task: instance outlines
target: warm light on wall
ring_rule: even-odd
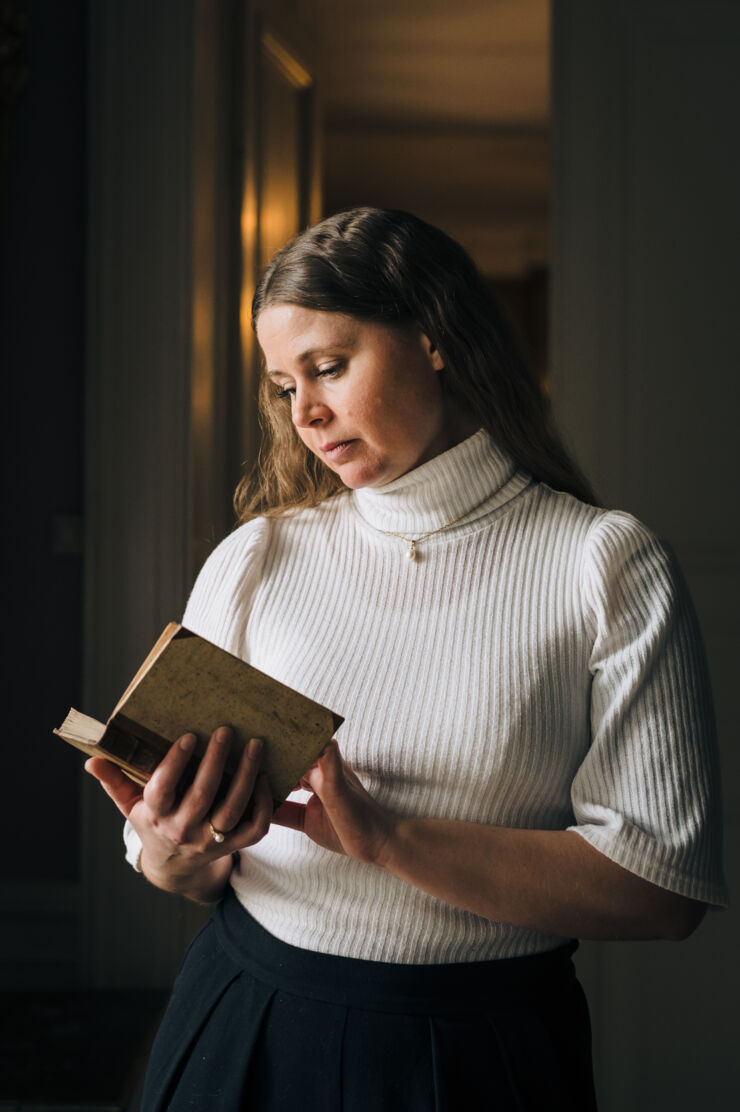
[[[240,227],[242,251],[242,280],[239,301],[239,327],[242,355],[242,364],[244,368],[250,367],[253,341],[251,322],[251,304],[255,288],[256,254],[258,235],[258,207],[256,183],[252,172],[247,175],[244,185],[240,219]]]
[[[249,249],[254,244],[257,230],[257,204],[253,188],[245,189],[242,202],[241,217],[241,230],[242,244],[245,249]]]
[[[264,263],[292,237],[296,234],[296,185],[294,180],[289,178],[284,182],[279,183],[284,189],[274,188],[272,196],[266,200],[262,210],[260,228]],[[284,196],[276,196],[281,191]]]

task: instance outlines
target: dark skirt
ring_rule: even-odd
[[[235,1112],[243,1109],[261,1112],[445,1112],[452,1109],[591,1112],[596,1108],[592,1081],[588,1009],[571,960],[576,944],[531,957],[447,965],[401,965],[350,959],[302,950],[279,941],[258,925],[230,892],[189,948],[152,1051],[142,1099],[142,1112]]]

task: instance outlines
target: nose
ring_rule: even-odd
[[[315,427],[325,423],[330,415],[329,408],[319,400],[311,389],[298,386],[293,401],[291,415],[294,425],[299,428]]]

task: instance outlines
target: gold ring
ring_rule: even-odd
[[[211,822],[209,822],[209,829],[212,837],[215,842],[219,844],[223,843],[225,839],[225,834],[215,829]]]

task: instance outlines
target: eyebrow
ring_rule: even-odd
[[[325,351],[332,345],[324,345],[308,349],[298,355],[296,361],[299,363],[305,363],[315,355]],[[272,370],[267,369],[266,374],[270,377],[289,375],[290,372],[278,369]],[[354,338],[347,337],[336,345],[338,347],[350,347]]]

